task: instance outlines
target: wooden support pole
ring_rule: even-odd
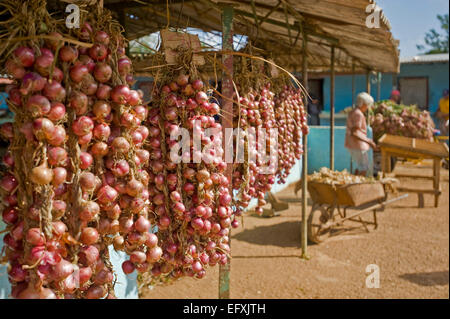
[[[331,79],[330,88],[330,169],[333,170],[335,169],[335,112],[335,48],[333,45],[331,48],[331,68],[330,81]]]
[[[366,91],[370,96],[371,94],[371,70],[367,70],[366,81]],[[367,124],[369,127],[370,123],[370,112],[368,112],[367,120]]]
[[[301,259],[310,259],[307,253],[308,241],[307,226],[308,228],[307,217],[307,193],[308,161],[308,137],[305,133],[303,136],[303,151],[304,151],[302,159],[302,219],[301,242],[302,252]],[[309,87],[308,82],[308,57],[307,53],[308,47],[308,38],[307,34],[302,27],[303,39],[303,57],[302,70],[303,84],[307,92]],[[308,105],[308,97],[305,91],[304,101],[304,105],[306,110]]]
[[[125,31],[124,32],[124,37],[127,38],[127,34],[126,19],[126,15],[125,8],[122,9],[118,11],[118,15],[119,23],[121,24]],[[129,42],[125,49],[127,57],[128,56],[130,55],[130,47]]]
[[[355,68],[355,64],[353,60],[352,62],[352,106],[354,109],[356,102],[355,104],[356,96],[356,81]]]
[[[366,77],[366,92],[370,94],[371,94],[371,71],[369,70],[367,70]]]
[[[439,208],[439,204],[440,190],[441,190],[440,185],[440,175],[441,163],[441,159],[436,157],[433,161],[433,186],[435,193],[435,208]]]
[[[383,73],[379,72],[377,74],[377,101],[380,101],[381,99],[381,86],[382,78],[382,74]]]
[[[353,59],[352,60],[352,108],[355,108],[356,104],[356,82],[355,67],[355,63]],[[351,157],[350,160],[350,173],[353,174],[353,161]]]
[[[223,101],[223,112],[224,116],[222,120],[222,125],[224,130],[223,141],[225,151],[229,147],[225,144],[231,142],[226,139],[225,129],[233,129],[233,95],[234,91],[233,84],[233,55],[224,54],[222,58],[222,62],[225,68],[222,80],[222,93],[225,98]],[[224,5],[222,10],[222,51],[233,51],[233,35],[234,37],[233,26],[234,10],[232,6],[228,5]],[[219,271],[219,299],[230,299],[230,259],[226,265],[221,265]],[[226,172],[226,176],[230,182],[230,194],[232,194],[232,188],[231,186],[233,167],[232,163],[228,163]]]

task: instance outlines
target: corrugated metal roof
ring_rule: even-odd
[[[418,63],[416,64],[425,63],[434,63],[445,62],[449,62],[449,54],[447,53],[445,54],[439,54],[421,55],[410,57],[402,58],[400,59],[400,63],[405,64],[411,64]]]

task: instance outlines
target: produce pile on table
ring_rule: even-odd
[[[427,139],[432,139],[434,134],[435,125],[428,111],[421,111],[415,106],[398,105],[390,101],[384,101],[377,104],[371,111],[371,123],[374,133],[374,140],[377,141],[385,134],[389,134],[414,138]]]

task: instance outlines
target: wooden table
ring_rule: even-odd
[[[442,192],[440,186],[440,172],[442,160],[449,157],[449,149],[447,145],[443,143],[432,142],[425,140],[390,135],[386,134],[380,140],[379,145],[381,149],[382,157],[382,170],[384,177],[388,174],[392,173],[391,160],[392,157],[415,159],[431,159],[433,162],[433,176],[424,176],[405,174],[395,174],[395,178],[401,178],[424,179],[433,181],[433,189],[419,189],[412,187],[398,187],[399,192],[418,193],[419,208],[424,208],[424,194],[430,194],[435,196],[435,207],[439,207],[439,199]]]

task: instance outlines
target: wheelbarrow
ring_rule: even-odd
[[[356,222],[362,224],[366,231],[370,232],[369,228],[378,229],[377,212],[383,210],[388,205],[408,197],[408,194],[392,199],[388,200],[387,187],[382,182],[368,183],[363,183],[340,185],[333,185],[317,182],[308,182],[308,190],[313,202],[312,210],[308,218],[308,238],[310,242],[318,244],[321,243],[330,237],[337,226],[342,226],[345,222],[350,221]],[[362,216],[372,211],[373,216],[372,220],[363,219]],[[350,209],[357,211],[350,214],[346,212]]]

